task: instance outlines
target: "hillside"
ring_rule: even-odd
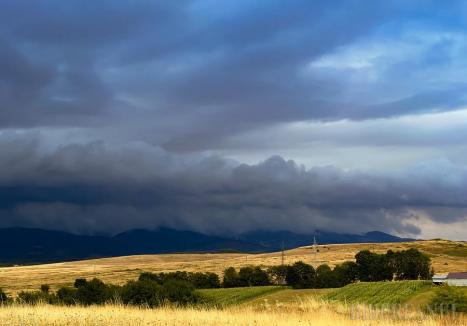
[[[352,303],[362,303],[376,305],[401,304],[418,294],[430,290],[434,287],[430,281],[398,281],[396,282],[362,282],[350,284],[342,288],[337,289],[325,296],[326,299],[335,300]]]
[[[119,257],[27,266],[4,267],[0,269],[0,286],[13,295],[21,290],[30,289],[36,289],[42,284],[47,283],[51,285],[53,290],[60,285],[70,285],[77,278],[87,278],[98,277],[107,282],[122,283],[128,280],[137,278],[140,272],[145,271],[155,272],[180,270],[193,271],[211,271],[221,274],[224,269],[229,266],[239,267],[252,264],[266,266],[277,265],[281,263],[281,252],[258,254],[221,253],[193,254],[170,254],[123,256]],[[301,260],[315,266],[326,263],[332,266],[348,260],[352,260],[358,251],[366,249],[382,253],[390,249],[397,250],[416,248],[426,253],[432,258],[433,266],[436,272],[467,271],[467,243],[443,240],[431,240],[399,243],[319,245],[319,253],[314,257],[310,247],[301,247],[285,251],[285,264]]]
[[[114,235],[80,235],[59,231],[17,227],[15,228],[0,228],[0,247],[9,249],[0,252],[0,264],[7,265],[71,261],[75,260],[132,255],[191,252],[247,252],[251,253],[279,251],[284,243],[286,249],[295,248],[312,243],[315,236],[321,244],[334,243],[399,242],[407,240],[380,232],[370,232],[362,235],[356,234],[343,234],[320,231],[309,234],[301,234],[289,232],[272,232],[258,231],[232,236],[221,236],[209,235],[197,232],[162,228],[151,230],[137,229],[124,232]]]

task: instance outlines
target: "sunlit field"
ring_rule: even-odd
[[[83,307],[68,307],[41,305],[35,306],[7,306],[0,308],[0,325],[109,325],[218,325],[330,325],[376,325],[380,326],[399,325],[411,326],[428,325],[467,325],[467,317],[461,315],[455,316],[448,315],[440,316],[423,314],[419,312],[400,310],[374,310],[363,305],[349,306],[342,304],[332,304],[316,300],[306,300],[297,305],[276,307],[272,306],[265,309],[240,306],[224,309],[182,308],[174,308],[168,307],[153,309],[126,307],[118,305]]]
[[[142,271],[150,272],[189,271],[216,272],[220,275],[226,267],[232,266],[237,268],[250,265],[267,266],[279,265],[281,261],[281,252],[260,254],[221,253],[205,254],[171,254],[145,255],[118,257],[28,266],[4,267],[0,269],[0,286],[9,294],[15,296],[20,290],[35,290],[42,284],[49,284],[52,290],[56,290],[59,286],[72,285],[76,278],[90,278],[97,277],[106,282],[117,284],[122,284],[129,280],[136,279]],[[285,264],[291,264],[300,260],[315,266],[326,263],[332,267],[345,261],[352,260],[358,251],[367,249],[379,253],[384,253],[388,250],[402,250],[410,248],[416,248],[430,256],[435,272],[462,271],[467,269],[467,244],[463,242],[440,240],[430,240],[400,243],[358,244],[348,244],[324,245],[319,247],[320,251],[316,257],[312,254],[311,247],[302,247],[286,251]]]

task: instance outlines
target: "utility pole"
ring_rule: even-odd
[[[318,246],[316,241],[316,237],[314,236],[312,249],[314,254],[314,262],[317,263],[317,258]]]
[[[281,260],[281,265],[284,266],[285,260],[285,254],[284,249],[285,251],[284,241],[282,241],[282,245]]]

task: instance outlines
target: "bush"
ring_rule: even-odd
[[[445,313],[453,311],[460,312],[467,312],[467,296],[462,289],[444,285],[437,289],[435,296],[431,300],[428,306],[429,310],[439,313]]]
[[[77,287],[76,296],[77,301],[81,304],[85,305],[98,304],[102,304],[112,299],[112,294],[109,289],[109,287],[99,279],[95,278],[90,281],[86,281],[84,284]]]
[[[208,272],[204,273],[199,272],[193,273],[177,271],[178,272],[162,273],[153,273],[145,272],[140,274],[139,280],[144,281],[144,280],[151,281],[155,282],[161,285],[165,283],[170,280],[177,280],[189,282],[196,288],[216,288],[220,287],[220,282],[219,278],[217,274]]]
[[[4,292],[2,288],[0,288],[0,305],[2,305],[7,303],[11,300],[10,299],[5,292]]]
[[[87,281],[87,280],[83,278],[79,278],[75,280],[74,285],[75,288],[79,288],[80,287],[86,285]]]
[[[50,286],[47,284],[42,284],[40,288],[40,290],[43,294],[44,293],[48,294],[50,289]]]
[[[78,303],[77,300],[76,295],[77,289],[75,288],[65,287],[61,287],[57,292],[57,299],[59,303],[67,305],[73,305]]]

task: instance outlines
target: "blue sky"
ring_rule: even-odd
[[[467,42],[466,23],[467,7],[463,1],[61,1],[6,1],[0,5],[0,178],[0,226],[20,225],[69,230],[76,232],[116,232],[130,228],[166,226],[220,234],[260,229],[303,231],[317,229],[351,232],[378,230],[414,237],[443,237],[466,240],[467,214],[467,121],[466,94]]]

